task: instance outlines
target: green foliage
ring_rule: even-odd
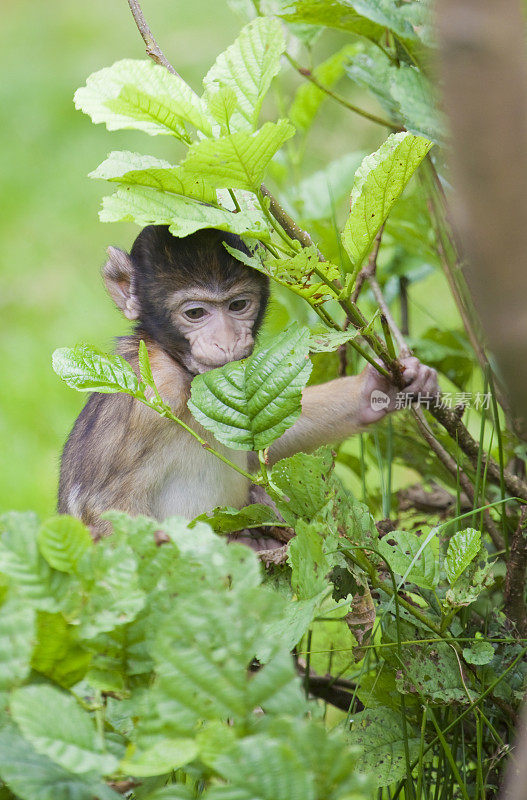
[[[379,551],[383,556],[392,570],[400,576],[422,588],[429,589],[434,589],[439,579],[439,544],[436,536],[431,537],[428,541],[413,534],[401,531],[394,531],[379,542]]]
[[[377,152],[365,158],[356,173],[351,196],[351,210],[343,232],[343,243],[354,267],[357,271],[372,246],[376,235],[388,216],[391,209],[415,171],[432,146],[431,142],[423,138],[407,133],[400,133],[391,135]]]
[[[220,441],[236,449],[247,450],[261,450],[267,447],[293,424],[300,415],[301,390],[307,382],[312,367],[308,359],[308,330],[293,326],[276,339],[271,349],[257,351],[243,362],[233,362],[217,370],[212,370],[197,377],[193,382],[189,407],[197,421]]]

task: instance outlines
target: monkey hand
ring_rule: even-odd
[[[418,403],[420,400],[430,402],[439,395],[439,388],[437,380],[437,374],[434,369],[423,364],[415,357],[408,357],[400,360],[403,370],[403,377],[405,381],[405,388],[401,391],[387,378],[380,374],[372,365],[368,364],[359,377],[361,384],[359,403],[359,422],[361,426],[377,422],[389,413],[399,408],[406,408],[412,403]]]

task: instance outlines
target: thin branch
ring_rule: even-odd
[[[156,63],[163,66],[171,73],[179,77],[178,73],[170,63],[158,45],[145,18],[138,0],[128,0],[128,4],[137,27],[145,44],[147,55]]]
[[[302,67],[287,51],[285,55],[289,62],[298,73],[304,77],[325,94],[347,109],[375,123],[383,126],[394,131],[400,131],[405,130],[401,126],[386,119],[380,117],[350,103],[345,98],[324,85],[317,79],[311,70]]]
[[[353,293],[351,298],[353,303],[357,302],[360,292],[365,281],[376,274],[377,263],[377,259],[384,229],[384,223],[375,237],[374,246],[370,255],[367,263],[360,271],[357,276]]]

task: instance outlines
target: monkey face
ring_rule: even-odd
[[[188,351],[182,354],[182,361],[191,373],[202,373],[230,362],[247,357],[252,351],[254,343],[253,330],[260,309],[260,296],[250,279],[236,284],[228,291],[213,291],[194,288],[176,292],[170,301],[171,309],[170,313],[172,324],[185,338],[189,346]]]

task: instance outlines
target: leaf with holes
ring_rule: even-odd
[[[270,348],[258,351],[244,361],[230,363],[219,369],[212,370],[196,377],[192,382],[190,399],[188,405],[195,419],[221,442],[234,449],[245,450],[258,450],[265,449],[294,423],[301,413],[301,393],[309,377],[311,366],[308,356],[309,332],[307,328],[300,328],[295,324],[278,336]]]
[[[378,548],[383,557],[394,572],[420,587],[432,590],[437,585],[439,578],[439,548],[437,536],[433,536],[424,546],[425,537],[421,537],[409,532],[393,531],[379,541]]]
[[[387,218],[390,211],[419,165],[432,146],[432,142],[409,133],[398,133],[390,136],[378,150],[365,158],[356,173],[351,196],[351,205],[350,214],[344,228],[342,240],[355,270],[358,270],[362,262],[372,247],[376,235]]]

